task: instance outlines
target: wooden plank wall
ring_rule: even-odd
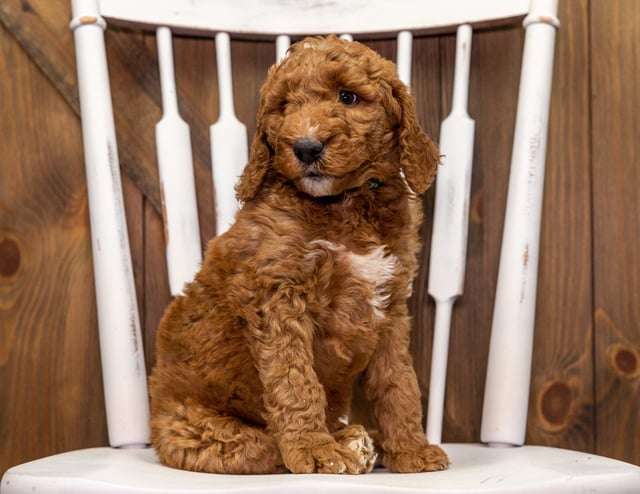
[[[592,121],[591,125],[593,221],[594,346],[596,350],[593,373],[595,381],[596,427],[595,448],[605,454],[640,461],[640,267],[640,198],[638,192],[640,185],[639,157],[640,129],[640,2],[627,0],[615,9],[610,9],[607,1],[593,1],[590,19],[591,46],[599,49],[592,49],[591,63]],[[598,22],[598,15],[609,20],[606,24]],[[627,436],[636,438],[632,441],[618,440]]]
[[[527,441],[600,453],[640,464],[640,204],[639,141],[640,6],[636,0],[561,0],[548,150],[534,362]],[[107,444],[101,385],[87,206],[72,36],[68,29],[70,10],[67,0],[4,0],[0,1],[0,369],[0,472],[17,463],[59,451]],[[478,33],[473,40],[470,111],[477,128],[466,290],[454,313],[444,435],[445,441],[477,441],[504,205],[523,36],[518,26]],[[134,265],[149,368],[153,364],[155,327],[169,298],[164,260],[153,130],[160,113],[154,36],[117,31],[107,35],[119,144]],[[182,115],[191,123],[203,244],[214,232],[208,127],[217,117],[215,53],[212,41],[180,38],[174,42]],[[438,137],[439,123],[450,107],[454,36],[417,38],[413,79],[421,122],[430,135]],[[270,43],[233,42],[234,71],[238,115],[253,133],[258,89],[274,54]],[[426,398],[434,307],[426,292],[427,263],[423,264],[411,304],[415,322],[412,349]],[[394,42],[377,42],[374,47],[393,59]],[[433,190],[424,199],[427,220],[432,216]],[[429,220],[423,232],[428,259]]]

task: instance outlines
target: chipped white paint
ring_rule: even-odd
[[[457,29],[452,110],[441,126],[439,147],[444,159],[436,178],[434,216],[432,228],[428,290],[436,302],[436,311],[430,379],[426,433],[429,441],[438,445],[441,441],[451,316],[454,302],[463,292],[466,262],[469,207],[475,124],[467,112],[468,89],[470,69],[472,32],[471,26],[464,24]]]
[[[534,0],[526,24],[526,31],[507,202],[492,327],[482,420],[481,439],[487,443],[522,445],[525,438],[532,356],[536,298],[540,230],[549,108],[557,20],[556,16],[557,0]]]
[[[170,290],[173,296],[181,294],[185,284],[193,279],[200,266],[202,256],[190,133],[189,127],[179,114],[173,62],[172,36],[169,28],[161,27],[156,32],[163,111],[162,117],[156,126],[156,146],[165,229],[166,256]]]
[[[85,159],[93,251],[94,273],[98,315],[103,381],[110,445],[115,446],[143,445],[149,441],[147,384],[140,326],[124,208],[103,32],[104,24],[95,0],[72,0],[73,19],[71,26],[74,32]]]
[[[150,26],[168,26],[183,30],[235,32],[241,35],[259,35],[273,37],[282,34],[293,36],[307,34],[349,33],[355,37],[363,33],[387,33],[405,30],[416,33],[436,29],[455,28],[458,24],[467,23],[473,24],[504,19],[511,19],[527,14],[529,0],[482,0],[458,0],[444,7],[441,0],[395,0],[390,8],[389,0],[354,0],[346,1],[324,0],[263,0],[259,2],[252,0],[238,0],[225,2],[218,0],[154,0],[150,2],[125,0],[100,0],[103,15],[114,20],[133,22]]]
[[[235,196],[235,186],[248,160],[248,150],[247,131],[245,125],[236,118],[234,107],[233,85],[231,69],[231,57],[230,36],[224,32],[218,32],[216,36],[216,52],[219,98],[219,116],[217,122],[210,127],[213,179],[215,192],[217,224],[217,235],[223,234],[233,224],[239,204]]]

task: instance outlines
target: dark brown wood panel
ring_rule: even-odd
[[[430,226],[433,213],[434,189],[429,189],[423,199],[425,220],[421,231],[423,247],[422,259],[409,304],[413,319],[411,350],[422,396],[424,414],[426,415],[433,332],[432,325],[434,314],[427,291],[428,259],[430,248],[431,230]],[[442,116],[442,108],[440,95],[442,82],[440,60],[441,54],[439,38],[431,37],[414,38],[412,69],[412,88],[416,101],[416,108],[419,121],[428,135],[437,143],[439,137],[439,127]]]
[[[155,362],[155,343],[157,328],[165,308],[170,301],[170,295],[164,245],[164,224],[160,215],[148,202],[144,209],[143,219],[144,223],[144,299],[140,305],[141,323],[143,328],[145,355],[148,374]]]
[[[639,148],[640,136],[640,3],[633,0],[601,1],[590,2],[592,111],[591,136],[593,155],[593,242],[595,323],[596,447],[597,452],[640,464],[640,193]]]
[[[140,51],[136,37],[131,35],[121,36],[110,31],[107,36],[107,44],[110,49],[110,71],[119,145],[120,162],[122,167],[159,211],[161,210],[155,155],[147,151],[153,148],[152,132],[140,134],[135,131],[135,122],[145,121],[154,123],[153,116],[159,114],[159,90],[150,70],[139,72],[140,68],[155,66]],[[0,4],[0,21],[7,28],[77,115],[79,115],[79,102],[76,83],[75,52],[72,33],[69,29],[70,14],[70,2],[63,0],[3,0]],[[130,95],[134,95],[135,106],[132,106]],[[135,71],[127,70],[127,67],[136,67]]]
[[[104,444],[106,440],[105,412],[101,389],[96,314],[86,189],[78,118],[12,36],[0,24],[0,150],[0,358],[0,471],[20,462],[69,449]]]

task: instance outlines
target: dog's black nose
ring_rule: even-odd
[[[316,139],[306,137],[298,139],[294,144],[293,150],[296,157],[304,164],[310,164],[319,160],[324,150],[324,144]]]

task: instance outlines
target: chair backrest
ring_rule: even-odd
[[[457,168],[456,162],[470,168],[473,146],[473,123],[466,113],[466,88],[471,30],[525,18],[526,36],[504,232],[496,298],[483,418],[482,441],[522,445],[526,421],[537,273],[538,246],[551,73],[555,33],[557,0],[529,0],[475,1],[398,0],[392,5],[385,0],[321,2],[283,2],[279,0],[72,0],[73,18],[71,24],[75,39],[90,210],[104,386],[110,443],[116,447],[148,444],[148,404],[145,369],[139,318],[125,217],[103,32],[107,24],[156,31],[163,113],[156,128],[157,150],[170,287],[175,295],[193,276],[201,260],[201,250],[189,128],[179,115],[172,49],[172,33],[215,38],[220,104],[219,120],[211,127],[212,167],[215,190],[218,233],[225,231],[237,207],[232,188],[247,159],[247,130],[234,114],[230,51],[230,38],[274,40],[274,61],[282,58],[291,39],[310,34],[341,34],[364,40],[397,37],[397,65],[402,81],[411,84],[412,37],[459,29],[454,102],[448,128],[468,136],[468,141],[447,142],[444,123],[440,141],[449,171],[438,174],[434,235],[458,254],[433,261],[438,249],[432,249],[432,274],[428,289],[438,303],[451,304],[462,292],[468,210],[469,168]],[[432,442],[440,441],[448,335],[445,330],[434,344],[430,406]],[[445,309],[439,317],[445,327],[451,314]],[[453,195],[447,197],[448,183],[455,184]],[[454,223],[437,219],[457,217]]]

